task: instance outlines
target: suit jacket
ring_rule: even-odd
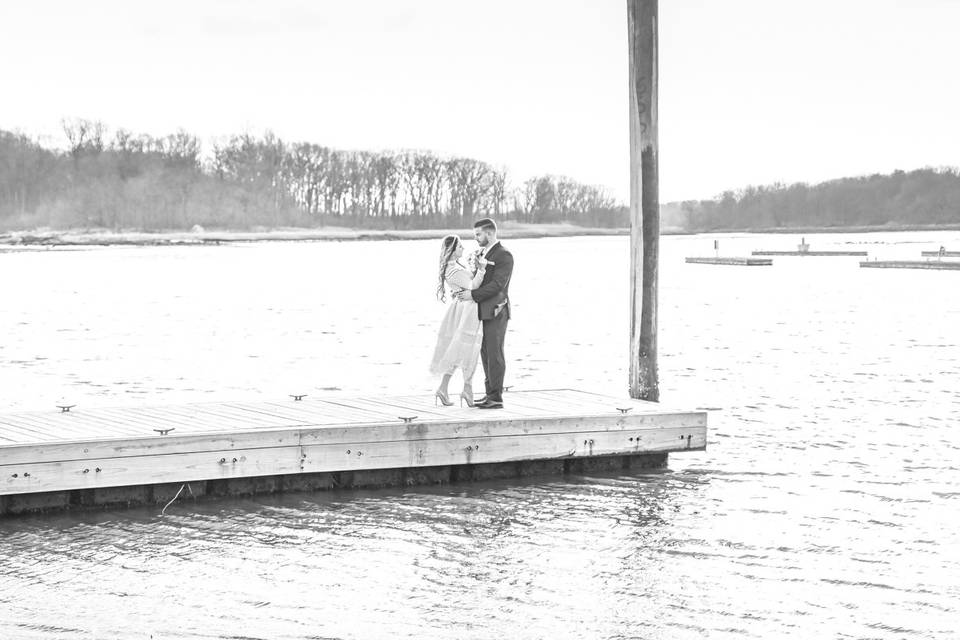
[[[488,266],[480,286],[472,291],[473,300],[478,303],[478,314],[480,320],[490,320],[497,316],[496,309],[501,306],[501,313],[507,313],[506,318],[510,319],[509,286],[513,269],[513,256],[501,243],[497,243],[486,255],[486,259],[495,264]]]

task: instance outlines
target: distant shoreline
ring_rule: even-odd
[[[19,231],[0,233],[0,250],[32,250],[59,247],[134,246],[200,246],[257,242],[297,241],[306,242],[391,241],[438,239],[449,234],[457,234],[465,238],[471,237],[470,231],[463,229],[391,230],[357,229],[342,227],[264,229],[249,231],[213,230],[193,231],[159,231],[61,230]],[[662,230],[660,235],[699,235],[740,233],[763,234],[864,233],[918,231],[959,231],[959,224],[852,226],[846,227],[749,228],[694,231],[671,228]],[[503,224],[500,234],[503,239],[525,239],[594,236],[624,236],[630,233],[629,228],[595,228],[564,224],[533,224],[508,222]]]
[[[686,235],[707,234],[752,233],[761,234],[773,234],[838,233],[867,233],[921,231],[960,231],[960,222],[957,223],[927,224],[896,224],[874,225],[859,225],[841,227],[825,226],[819,226],[764,228],[737,228],[681,232]]]

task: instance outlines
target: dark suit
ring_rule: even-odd
[[[481,350],[481,361],[485,375],[485,391],[488,400],[502,402],[502,395],[505,370],[504,343],[507,323],[510,318],[509,287],[513,269],[513,255],[498,242],[484,257],[494,264],[488,266],[481,285],[470,293],[478,305],[478,315],[483,324],[483,334]]]

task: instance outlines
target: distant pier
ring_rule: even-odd
[[[811,251],[752,251],[752,255],[757,256],[858,256],[863,257],[869,254],[865,251],[823,250]]]
[[[942,251],[922,251],[921,254],[922,257],[960,257],[960,251],[950,251],[944,250]]]
[[[661,404],[572,390],[510,391],[503,410],[434,406],[433,396],[317,398],[299,395],[287,401],[211,403],[161,407],[77,408],[0,415],[0,516],[40,511],[170,504],[177,500],[282,492],[440,484],[539,475],[664,468],[668,453],[706,449],[706,412],[666,408]]]
[[[751,266],[772,266],[773,260],[769,258],[737,257],[688,257],[684,260],[688,263],[701,264],[728,265]]]
[[[864,256],[868,255],[866,251],[832,250],[810,250],[810,245],[806,243],[805,238],[803,238],[800,244],[797,245],[797,249],[792,251],[771,251],[765,250],[757,251],[753,251],[751,255],[768,256]]]
[[[949,270],[956,270],[960,271],[960,262],[924,260],[913,261],[905,260],[879,260],[875,261],[860,261],[860,267],[867,268],[908,269]]]

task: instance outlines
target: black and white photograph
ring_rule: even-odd
[[[664,640],[739,639],[946,640],[960,637],[960,1],[956,0],[243,0],[4,0],[0,5],[0,640]]]

